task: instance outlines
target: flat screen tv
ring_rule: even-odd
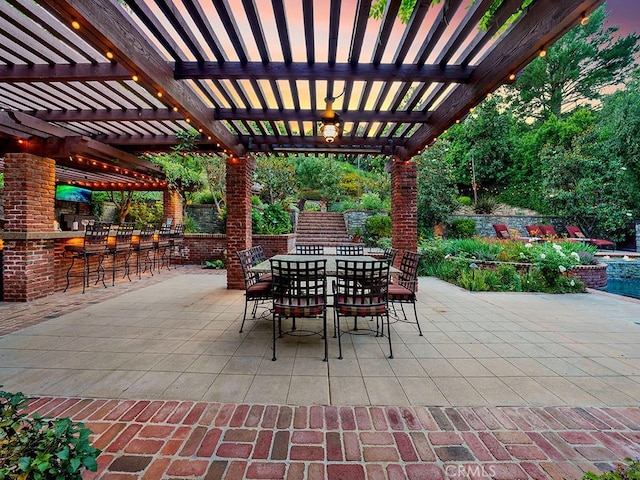
[[[91,195],[92,191],[88,189],[80,187],[69,185],[57,185],[56,188],[55,199],[57,200],[84,203],[90,203],[91,199]]]

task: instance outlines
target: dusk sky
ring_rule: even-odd
[[[606,9],[609,14],[608,25],[615,25],[620,27],[620,33],[624,35],[634,32],[640,33],[640,0],[608,0],[607,2]]]

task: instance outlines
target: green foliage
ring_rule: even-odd
[[[91,431],[81,423],[74,424],[69,418],[55,419],[42,417],[35,413],[31,419],[26,414],[28,399],[21,393],[14,394],[0,390],[0,479],[67,480],[81,480],[83,470],[97,471],[96,457],[102,452],[91,445],[89,438]]]
[[[253,232],[257,234],[276,235],[290,233],[292,228],[290,219],[288,213],[278,204],[269,205],[261,212],[256,209],[252,209],[252,227],[254,228]],[[260,221],[255,217],[260,216]]]
[[[365,222],[365,243],[372,246],[379,239],[383,237],[391,237],[392,230],[391,229],[391,218],[386,215],[376,215],[368,218]]]
[[[431,147],[427,149],[416,159],[417,171],[417,182],[418,186],[417,199],[418,224],[421,229],[430,229],[435,225],[442,222],[457,208],[457,199],[458,193],[450,166],[444,158],[449,150],[450,142],[446,139],[438,139]]]
[[[0,189],[4,189],[4,173],[2,172],[0,172]]]
[[[478,214],[490,214],[494,213],[498,205],[497,198],[491,195],[487,194],[483,194],[478,196],[477,202],[474,206],[474,212]]]
[[[582,480],[640,480],[640,459],[636,459],[626,458],[624,464],[618,464],[615,470],[598,475],[590,471],[586,473],[582,478]]]
[[[214,195],[209,191],[196,191],[191,196],[191,200],[193,204],[198,204],[202,205],[207,204],[215,204]]]
[[[259,156],[255,176],[255,181],[263,186],[259,197],[266,203],[273,204],[295,194],[297,190],[297,185],[296,172],[292,160],[288,157],[271,156]]]
[[[163,203],[160,201],[153,201],[149,202],[140,200],[141,201],[132,202],[131,208],[127,217],[128,221],[134,222],[137,230],[148,226],[149,225],[157,225],[162,222],[163,214]]]
[[[474,239],[442,240],[435,239],[422,243],[419,248],[421,259],[419,273],[429,275],[433,275],[472,291],[538,291],[552,293],[570,293],[583,292],[585,288],[583,283],[568,274],[573,266],[592,261],[593,247],[571,242],[541,242],[537,244],[530,244],[516,241],[508,242],[487,239],[473,238]]]
[[[603,88],[622,83],[636,67],[636,54],[639,50],[638,42],[640,38],[636,33],[623,37],[616,35],[617,27],[605,27],[605,7],[601,6],[590,15],[590,21],[586,26],[578,25],[571,30],[550,47],[544,57],[534,59],[523,71],[516,82],[510,87],[514,105],[523,118],[528,117],[543,119],[549,118],[553,113],[560,118],[563,107],[601,98]]]
[[[196,233],[200,232],[200,228],[196,221],[192,218],[190,217],[186,217],[184,221],[185,230],[185,233]]]
[[[380,211],[384,209],[383,202],[380,197],[377,193],[366,193],[361,196],[360,203],[363,209],[369,211]]]
[[[473,237],[476,233],[476,224],[473,219],[465,218],[456,218],[449,221],[447,225],[447,236],[450,238],[466,238]]]
[[[471,206],[473,202],[472,203],[472,199],[468,196],[459,196],[458,199],[458,203],[463,206]]]
[[[226,267],[224,260],[218,259],[220,260],[216,260],[210,261],[209,260],[205,261],[205,265],[201,268],[208,269],[225,269]]]

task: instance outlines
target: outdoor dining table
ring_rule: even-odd
[[[271,267],[270,260],[299,261],[327,260],[325,272],[327,276],[336,276],[337,273],[336,260],[361,261],[374,261],[379,260],[374,257],[365,255],[361,256],[347,256],[325,255],[307,255],[285,254],[280,254],[274,256],[267,260],[251,267],[249,271],[256,273],[271,273]],[[389,270],[390,274],[400,273],[400,270],[392,266],[391,265]]]

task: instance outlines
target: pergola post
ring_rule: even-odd
[[[255,161],[250,157],[237,158],[229,156],[226,160],[226,195],[227,217],[226,223],[227,255],[226,261],[227,275],[227,289],[245,289],[244,280],[241,266],[237,257],[236,252],[250,248],[252,244],[251,197],[252,176],[255,166]]]
[[[3,250],[3,296],[5,301],[21,302],[29,301],[52,294],[55,288],[55,275],[54,240],[38,238],[40,234],[54,231],[55,208],[55,160],[26,153],[7,153],[4,158],[5,187],[4,192],[5,231],[10,233],[5,235]]]
[[[184,221],[183,212],[183,201],[178,191],[173,188],[169,187],[162,192],[163,196],[163,220],[165,223],[168,218],[174,219],[172,225],[175,225]]]
[[[392,234],[392,246],[401,252],[406,250],[417,252],[417,167],[414,161],[402,161],[398,159],[394,159],[391,166],[391,190],[392,206],[391,210]]]

